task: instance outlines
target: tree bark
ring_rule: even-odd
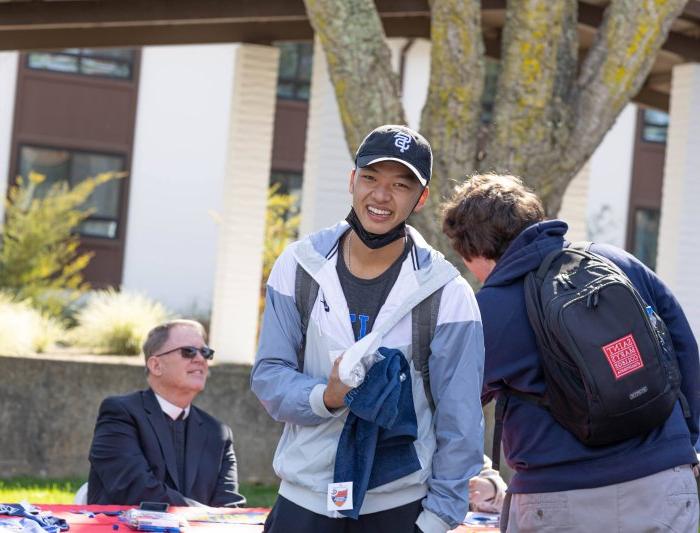
[[[349,148],[353,154],[365,136],[374,128],[383,124],[404,124],[405,120],[401,97],[400,81],[397,73],[392,70],[391,53],[386,41],[382,24],[373,0],[304,0],[310,21],[324,49],[331,79],[334,86],[342,123]]]
[[[606,10],[595,41],[581,65],[578,77],[577,0],[508,0],[502,47],[502,67],[497,89],[492,125],[488,126],[482,161],[478,146],[484,75],[483,42],[480,25],[480,2],[476,0],[432,0],[431,5],[431,69],[429,90],[420,128],[433,146],[434,162],[431,198],[423,214],[412,219],[429,241],[445,252],[449,250],[442,236],[438,203],[448,195],[453,182],[475,170],[505,172],[521,175],[543,199],[548,215],[556,215],[568,184],[587,161],[625,105],[640,88],[675,19],[682,10],[687,0],[613,0]],[[366,133],[382,123],[405,123],[400,97],[399,77],[391,69],[390,54],[376,9],[372,0],[305,0],[310,20],[324,47],[350,151],[354,151]]]
[[[481,166],[482,170],[521,175],[545,197],[551,188],[550,174],[543,174],[541,170],[550,168],[561,157],[560,152],[567,143],[573,119],[570,106],[575,79],[578,47],[577,30],[577,0],[509,0],[504,30],[501,57],[501,68],[494,108],[494,119],[490,129],[489,141],[485,149],[486,157]]]
[[[437,215],[440,203],[449,196],[456,180],[461,180],[475,168],[485,71],[484,62],[484,48],[481,30],[481,13],[479,0],[433,0],[431,7],[431,65],[429,89],[421,120],[421,131],[430,142],[433,150],[433,172],[430,185],[431,192],[426,207],[421,215],[414,216],[411,221],[421,232],[426,240],[448,255],[452,255],[450,246],[442,232],[441,216]]]
[[[582,64],[572,103],[572,114],[575,118],[567,144],[561,152],[562,157],[549,171],[553,185],[546,202],[549,212],[555,213],[559,210],[564,193],[569,183],[593,153],[615,121],[624,107],[639,90],[650,71],[656,56],[667,37],[673,22],[682,11],[688,0],[616,0],[609,5],[595,41]]]

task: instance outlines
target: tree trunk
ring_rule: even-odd
[[[490,129],[485,158],[481,166],[481,170],[520,175],[540,193],[545,198],[552,188],[549,174],[542,174],[542,170],[551,168],[561,156],[562,147],[567,144],[572,118],[570,107],[576,72],[577,52],[577,0],[510,0],[504,28],[501,59],[501,68],[494,108],[494,119]]]
[[[687,0],[613,0],[606,10],[594,44],[585,57],[578,75],[577,0],[508,0],[502,47],[502,67],[496,94],[493,123],[488,127],[482,161],[477,147],[484,80],[484,56],[480,22],[479,0],[432,0],[430,86],[420,128],[432,144],[434,156],[432,190],[428,208],[413,220],[431,243],[450,255],[441,232],[440,201],[449,194],[452,183],[475,170],[509,172],[522,176],[542,198],[549,216],[558,213],[566,187],[592,154],[627,102],[640,89],[672,24]],[[404,123],[398,76],[393,72],[380,18],[372,0],[305,0],[309,17],[325,51],[350,151],[354,151],[366,133],[382,123]]]
[[[422,214],[414,216],[411,221],[421,232],[426,240],[461,265],[443,233],[439,206],[450,194],[456,180],[460,181],[475,168],[485,70],[484,63],[484,48],[481,33],[481,13],[479,0],[434,0],[431,7],[431,33],[432,39],[430,84],[421,119],[421,131],[430,142],[433,150],[433,172],[430,185],[431,193]]]
[[[576,2],[572,0],[553,2],[546,0],[509,0],[503,41],[502,69],[495,106],[495,118],[482,169],[521,175],[543,200],[548,216],[556,215],[568,185],[595,150],[626,104],[637,92],[645,80],[674,20],[681,12],[687,0],[614,0],[606,10],[594,44],[587,54],[576,79]]]
[[[401,93],[399,75],[392,70],[391,53],[386,41],[382,24],[373,0],[304,0],[311,24],[324,49],[331,79],[334,86],[341,118],[350,152],[354,154],[361,141],[375,127],[385,124],[405,124],[404,112],[400,97]]]

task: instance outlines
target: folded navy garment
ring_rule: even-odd
[[[410,368],[405,356],[398,350],[381,347],[378,351],[384,358],[373,365],[367,373],[364,382],[358,387],[347,393],[344,400],[350,411],[339,440],[334,471],[334,482],[353,482],[353,509],[340,511],[343,515],[357,519],[367,490],[390,482],[422,469],[413,442],[417,437],[417,421],[413,401]]]

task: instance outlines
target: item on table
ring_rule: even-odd
[[[171,513],[152,511],[146,511],[138,509],[131,509],[123,514],[119,519],[132,529],[139,531],[146,531],[170,533],[177,533],[181,532],[181,527],[185,527],[188,525],[187,521]]]
[[[497,527],[499,526],[500,516],[501,515],[493,513],[475,512],[468,512],[463,522],[464,524],[471,525]]]

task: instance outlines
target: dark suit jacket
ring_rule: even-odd
[[[239,504],[245,501],[238,493],[237,474],[231,429],[197,407],[192,406],[188,418],[186,452],[185,480],[178,480],[175,450],[170,429],[154,393],[150,389],[121,396],[108,397],[101,403],[89,456],[91,466],[88,484],[88,504],[107,504],[136,505],[143,501],[167,502],[177,506],[188,506],[188,498],[213,507]]]

